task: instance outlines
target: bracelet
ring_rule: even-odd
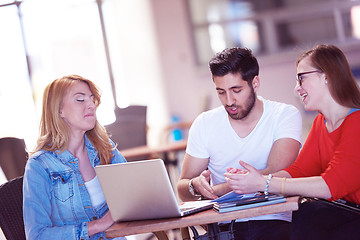
[[[264,192],[267,197],[268,194],[269,184],[272,177],[272,174],[269,174],[266,181],[265,191]]]
[[[285,193],[285,184],[286,178],[284,178],[286,177],[282,178],[281,185],[281,194],[284,195]]]

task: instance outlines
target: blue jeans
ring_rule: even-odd
[[[315,239],[320,240],[324,239],[329,240],[333,239],[336,240],[351,240],[360,239],[360,214],[338,207],[322,201],[307,201],[299,205],[299,211],[293,212],[293,218],[291,226],[291,240],[311,240]]]
[[[235,240],[290,240],[290,222],[279,220],[252,220],[254,221],[240,222],[236,222],[234,225],[234,234]],[[228,231],[230,224],[220,224],[220,231]]]

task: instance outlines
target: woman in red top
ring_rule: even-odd
[[[332,45],[319,45],[300,56],[296,63],[297,69],[297,84],[295,90],[299,95],[305,109],[309,111],[318,111],[319,115],[315,119],[306,141],[296,161],[289,167],[272,175],[263,176],[253,167],[241,161],[239,162],[245,169],[229,169],[225,176],[230,187],[237,193],[248,193],[258,191],[313,197],[330,200],[342,199],[354,204],[360,204],[360,110],[360,91],[351,71],[345,56],[340,49]],[[292,232],[292,239],[360,239],[360,214],[339,208],[322,201],[308,201],[301,205],[298,211],[293,213]]]

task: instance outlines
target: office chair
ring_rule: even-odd
[[[7,240],[25,240],[25,234],[23,218],[23,193],[22,189],[23,185],[23,176],[20,176],[9,181],[5,183],[0,186],[0,225],[3,232]]]
[[[28,154],[26,151],[26,146],[24,140],[22,139],[11,137],[0,138],[0,165],[8,181],[9,180],[24,175],[25,168],[26,162],[28,158]]]
[[[126,108],[116,108],[115,113],[116,119],[114,123],[105,126],[106,129],[111,138],[117,145],[118,150],[122,151],[121,150],[134,147],[146,145],[147,143],[147,125],[146,121],[147,111],[147,107],[138,105],[132,105]],[[129,159],[132,160],[137,160],[135,159]]]

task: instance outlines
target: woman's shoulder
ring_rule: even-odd
[[[115,143],[114,146],[113,144],[114,148],[112,152],[113,156],[111,160],[111,164],[122,163],[127,162],[125,158],[121,153],[115,146]]]
[[[348,125],[359,126],[360,128],[359,124],[360,118],[360,109],[351,109],[349,113],[346,117],[344,121],[344,124]]]
[[[354,118],[360,118],[360,109],[356,108],[351,108],[351,109],[348,114],[347,117]]]
[[[42,175],[48,175],[48,171],[47,171],[49,163],[48,163],[47,159],[49,159],[51,152],[44,150],[39,150],[32,154],[31,155],[28,160],[26,164],[25,171],[24,175],[29,175],[34,176],[35,171],[36,172],[35,176]]]
[[[28,161],[38,161],[45,157],[47,157],[52,154],[51,153],[50,151],[43,150],[39,150],[31,154]]]
[[[36,167],[55,170],[64,168],[64,164],[60,156],[59,158],[59,153],[61,156],[61,152],[57,153],[51,151],[43,150],[39,150],[31,155],[26,164],[32,167]]]

